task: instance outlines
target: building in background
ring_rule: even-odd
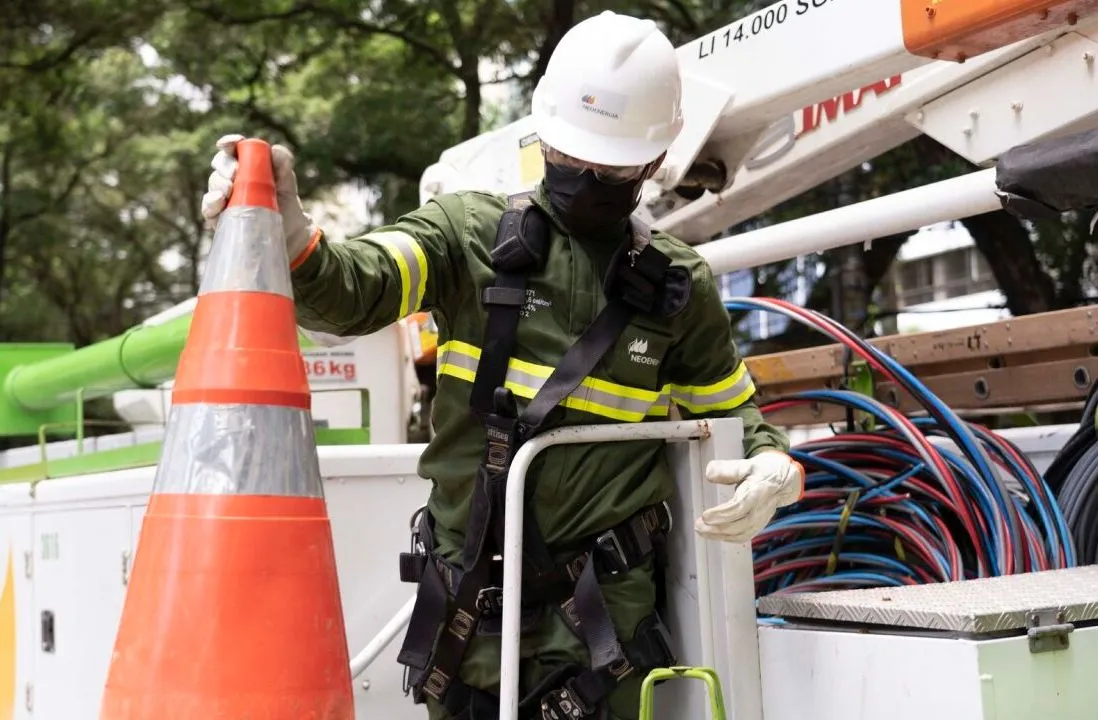
[[[1005,297],[999,289],[986,261],[961,223],[943,223],[920,230],[903,245],[885,282],[890,284],[896,308],[900,313],[897,318],[897,330],[902,333],[940,330],[997,321],[1011,316],[1005,308]]]
[[[822,269],[819,264],[810,258],[802,256],[790,263],[781,273],[777,279],[777,284],[785,291],[780,295],[785,299],[803,306],[807,303],[812,288],[821,277]],[[780,335],[786,331],[791,321],[787,317],[773,313],[749,312],[738,327],[743,336],[750,340],[764,340]],[[717,281],[722,299],[727,301],[735,297],[749,297],[753,295],[755,286],[752,270],[741,270],[718,276]]]

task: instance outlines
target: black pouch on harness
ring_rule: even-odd
[[[439,559],[424,545],[401,559],[402,577],[419,576],[420,587],[399,661],[407,666],[406,684],[417,703],[431,697],[446,706],[451,714],[471,720],[496,717],[489,694],[464,685],[457,676],[473,633],[497,615],[502,605],[501,577],[493,576],[503,550],[504,492],[513,454],[542,428],[551,412],[585,379],[617,340],[636,312],[673,315],[689,292],[666,292],[670,260],[651,245],[648,227],[633,219],[631,235],[615,258],[605,283],[607,305],[565,355],[521,414],[505,380],[516,337],[528,274],[541,268],[548,253],[549,219],[527,198],[513,197],[501,220],[492,257],[497,274],[494,285],[485,289],[482,298],[487,314],[482,351],[472,389],[470,406],[485,428],[485,449],[472,498],[460,571]],[[588,647],[593,667],[565,668],[521,702],[520,716],[546,719],[591,717],[620,680],[636,671],[675,663],[658,614],[644,621],[633,640],[623,643],[618,640],[596,579],[596,571],[612,574],[639,566],[657,551],[670,528],[670,512],[663,506],[664,516],[649,507],[618,527],[599,534],[576,560],[562,566],[554,560],[532,515],[526,518],[523,542],[523,595],[537,604],[553,606]],[[537,619],[538,607],[530,607],[531,618]]]

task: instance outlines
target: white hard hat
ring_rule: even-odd
[[[532,96],[532,113],[537,134],[543,144],[585,162],[615,166],[637,166],[649,164],[667,150],[682,127],[680,70],[676,50],[654,22],[606,11],[574,25],[560,40]]]

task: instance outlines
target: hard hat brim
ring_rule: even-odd
[[[669,143],[666,139],[653,140],[634,138],[611,137],[579,128],[558,116],[551,116],[536,107],[532,113],[535,123],[535,129],[541,142],[567,155],[586,162],[602,165],[625,167],[646,165],[657,159],[666,150]]]

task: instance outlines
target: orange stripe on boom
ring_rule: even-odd
[[[1098,12],[1098,0],[901,0],[904,45],[911,54],[946,60],[961,61],[1058,27],[1075,24],[1079,19]]]
[[[310,409],[310,393],[299,348],[292,299],[274,293],[226,291],[201,295],[194,311],[189,335],[178,366],[172,397],[174,403],[261,404]]]

